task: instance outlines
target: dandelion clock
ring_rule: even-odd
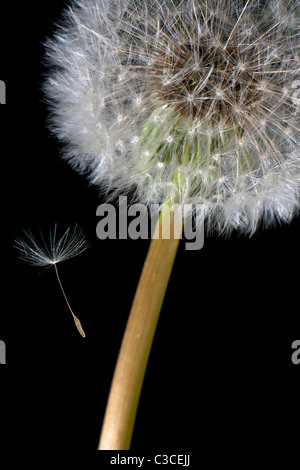
[[[300,11],[298,2],[239,0],[235,1],[169,0],[79,0],[70,3],[53,37],[46,44],[48,70],[45,91],[50,110],[49,120],[51,129],[64,145],[64,158],[110,199],[123,194],[148,207],[152,204],[160,205],[160,215],[136,292],[117,362],[107,406],[98,449],[129,449],[139,398],[151,345],[184,223],[184,217],[170,217],[173,236],[164,237],[160,229],[171,205],[190,210],[196,206],[199,216],[195,222],[204,223],[206,233],[229,234],[233,229],[251,236],[260,225],[267,227],[277,222],[290,222],[299,209],[300,171],[299,100],[297,88],[300,65],[299,35]]]

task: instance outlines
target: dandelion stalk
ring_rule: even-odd
[[[158,320],[177,250],[182,229],[182,223],[171,213],[170,222],[170,230],[171,238],[163,238],[167,235],[164,231],[168,224],[169,205],[165,205],[157,224],[153,238],[151,242],[129,316],[114,374],[108,401],[98,450],[128,450],[130,445],[138,404],[149,355]]]

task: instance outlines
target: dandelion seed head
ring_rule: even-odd
[[[276,220],[289,222],[299,208],[300,180],[300,152],[299,107],[293,98],[291,85],[300,75],[299,43],[300,7],[298,2],[275,0],[268,2],[260,0],[131,0],[78,0],[72,3],[54,37],[46,43],[49,73],[45,88],[51,110],[50,127],[66,145],[65,153],[74,168],[89,175],[91,181],[113,194],[125,194],[135,188],[135,193],[142,204],[160,203],[174,190],[179,203],[202,204],[209,229],[227,233],[234,228],[252,235],[261,220],[267,225]],[[122,141],[122,152],[116,143]],[[158,172],[161,163],[165,170]]]

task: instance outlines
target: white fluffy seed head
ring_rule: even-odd
[[[20,259],[33,266],[50,267],[50,266],[74,257],[78,255],[87,249],[89,245],[86,239],[84,231],[76,226],[72,229],[68,228],[61,237],[57,237],[57,225],[55,224],[53,231],[50,231],[49,236],[49,242],[45,240],[41,232],[37,237],[33,235],[31,230],[23,230],[23,236],[17,236],[14,245],[17,250]]]
[[[295,99],[295,81],[300,79],[299,43],[300,9],[298,2],[275,0],[268,2],[260,0],[122,0],[78,0],[71,5],[53,39],[47,42],[49,74],[45,87],[51,110],[51,128],[65,144],[65,156],[79,172],[88,173],[91,181],[114,195],[133,191],[141,203],[158,203],[170,196],[180,203],[201,204],[208,228],[227,233],[233,228],[252,234],[261,220],[267,225],[276,220],[289,221],[299,207],[300,171],[299,100]]]

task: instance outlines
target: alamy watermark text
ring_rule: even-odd
[[[173,238],[185,238],[185,250],[200,250],[204,244],[204,223],[201,205],[182,204],[184,205],[175,204],[164,207],[164,216],[162,220],[161,235],[155,229],[159,215],[160,205],[152,203],[149,210],[145,205],[137,203],[128,206],[127,200],[127,196],[120,196],[118,210],[111,204],[102,204],[98,206],[96,214],[100,219],[96,228],[96,234],[99,239],[139,239],[159,238],[159,236],[165,239]],[[178,222],[177,225],[181,223],[183,228],[179,235],[171,232],[171,217]]]

